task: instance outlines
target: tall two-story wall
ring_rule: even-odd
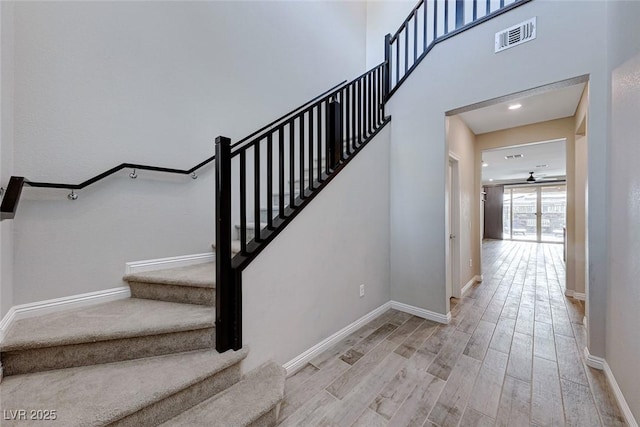
[[[590,296],[590,347],[593,354],[604,355],[605,345],[604,336],[607,289],[607,223],[606,195],[608,166],[607,121],[608,78],[604,58],[606,46],[607,27],[605,2],[563,2],[533,1],[437,45],[389,101],[388,110],[393,116],[391,143],[391,298],[444,315],[447,309],[445,282],[446,273],[445,254],[445,185],[448,151],[445,135],[445,112],[489,99],[570,78],[587,74],[590,80],[589,160]],[[494,33],[534,16],[538,17],[537,39],[494,55]]]

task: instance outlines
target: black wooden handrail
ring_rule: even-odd
[[[322,94],[303,104],[299,107],[276,120],[257,131],[237,142],[231,145],[231,156],[234,157],[244,149],[246,150],[270,133],[276,125],[280,125],[300,116],[317,107],[333,97],[344,89],[348,80],[344,80],[343,82],[326,91]],[[362,80],[372,71],[384,66],[386,62],[382,62],[371,69],[354,78],[349,84],[352,84]],[[242,143],[246,143],[240,147],[239,147]]]
[[[231,148],[234,148],[242,144],[250,139],[256,135],[268,129],[273,127],[280,122],[288,118],[295,113],[311,103],[319,99],[324,96],[328,93],[333,91],[347,83],[347,80],[345,80],[331,88],[319,95],[296,108],[283,115],[277,119],[266,125],[244,138],[231,145]]]

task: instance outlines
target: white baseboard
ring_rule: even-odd
[[[585,363],[589,366],[595,369],[602,370],[604,370],[605,363],[606,363],[604,359],[590,354],[588,347],[585,347],[584,350]]]
[[[171,268],[181,267],[203,263],[211,262],[215,261],[215,253],[209,252],[207,253],[197,254],[164,258],[131,262],[127,262],[125,266],[125,275]]]
[[[283,367],[286,371],[288,376],[296,372],[307,364],[311,360],[315,357],[336,344],[341,340],[359,328],[382,314],[391,308],[391,302],[387,302],[330,336],[283,365]]]
[[[607,379],[619,406],[622,412],[626,422],[630,427],[638,427],[638,424],[623,394],[608,364],[605,359],[604,364],[604,372]]]
[[[460,297],[463,297],[468,290],[476,283],[480,283],[483,279],[482,275],[476,275],[463,286],[460,293]]]
[[[14,321],[55,312],[97,304],[116,300],[129,298],[131,294],[129,286],[125,286],[116,288],[76,295],[14,306],[10,308],[7,313],[0,322],[0,343],[3,340],[6,332]]]
[[[451,314],[450,312],[445,315],[424,309],[406,304],[395,301],[390,301],[391,308],[411,314],[425,319],[434,321],[439,323],[448,324],[451,319]]]
[[[621,410],[627,424],[631,427],[639,427],[631,411],[610,367],[605,359],[591,355],[588,348],[585,346],[584,351],[585,361],[587,365],[593,368],[603,370],[605,374],[605,376]]]

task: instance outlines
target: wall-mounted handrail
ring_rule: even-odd
[[[78,184],[32,181],[22,177],[11,177],[6,193],[2,196],[2,203],[0,209],[0,220],[7,219],[14,219],[23,186],[27,186],[39,188],[69,189],[73,192],[67,197],[71,200],[77,200],[77,195],[73,191],[83,189],[124,169],[134,169],[130,176],[132,178],[137,178],[135,170],[143,170],[166,173],[190,175],[195,179],[197,178],[196,171],[215,160],[215,154],[189,169],[181,169],[161,167],[134,163],[123,163],[88,179]],[[295,113],[309,104],[324,96],[328,93],[332,93],[338,88],[345,84],[348,80],[345,80],[300,106],[277,119],[235,144],[234,146],[238,145],[255,135],[266,130]]]
[[[480,0],[472,0],[470,16],[465,19],[465,0],[455,0],[455,7],[450,8],[450,0],[420,0],[393,35],[388,34],[385,39],[385,56],[388,62],[388,76],[386,84],[390,87],[385,99],[391,97],[435,45],[445,40],[526,3],[532,0],[514,0],[507,5],[504,0],[499,1],[497,9],[492,10],[493,2]],[[484,11],[484,15],[479,16],[479,4]],[[452,28],[449,24],[451,14]],[[438,8],[443,8],[439,14]]]

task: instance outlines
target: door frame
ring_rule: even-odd
[[[460,158],[453,153],[449,151],[448,162],[448,166],[451,172],[447,168],[446,191],[447,200],[446,207],[446,219],[447,227],[445,227],[446,247],[446,287],[447,301],[452,297],[461,298],[460,267],[460,208],[461,204],[460,199],[460,176],[459,172]],[[454,238],[450,237],[453,234]]]

